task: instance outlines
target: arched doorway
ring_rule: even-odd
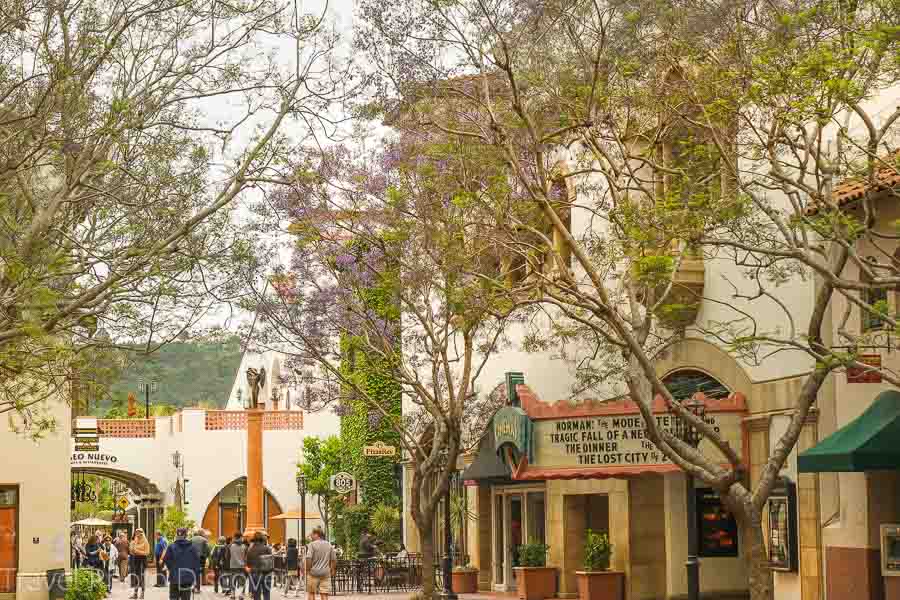
[[[204,514],[201,527],[211,532],[214,538],[223,537],[231,537],[237,532],[243,532],[246,526],[246,477],[241,477],[224,486],[217,495],[213,497]],[[270,544],[285,543],[285,522],[281,520],[274,520],[273,517],[283,512],[281,505],[269,491],[265,489],[265,498],[263,520],[268,533]]]

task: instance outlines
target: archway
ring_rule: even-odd
[[[202,527],[211,532],[213,538],[226,537],[231,537],[237,532],[242,532],[246,525],[246,477],[241,477],[234,480],[222,488],[213,498],[208,505],[202,520]],[[284,543],[286,538],[285,529],[285,521],[271,518],[283,512],[281,505],[267,488],[265,494],[263,521],[269,536],[269,544]]]
[[[92,485],[97,496],[96,501],[98,508],[96,516],[113,521],[112,530],[124,529],[130,535],[135,527],[142,527],[151,537],[162,517],[165,495],[158,485],[146,477],[126,470],[100,465],[78,465],[74,461],[71,470],[73,483],[87,480]],[[128,501],[125,506],[117,506],[120,497]],[[76,503],[73,497],[71,505],[74,513]],[[108,480],[112,485],[104,485],[102,480]],[[107,506],[99,507],[102,500]]]

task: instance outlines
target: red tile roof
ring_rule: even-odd
[[[859,179],[847,179],[835,186],[832,192],[834,202],[840,207],[850,204],[864,197],[867,192],[879,192],[894,189],[900,187],[900,169],[897,165],[897,161],[900,161],[900,151],[884,160],[884,164],[876,170],[873,183]],[[811,216],[818,212],[819,206],[814,204],[807,207],[806,213]]]

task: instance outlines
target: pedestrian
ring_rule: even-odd
[[[126,532],[124,531],[120,531],[115,542],[117,552],[118,572],[120,581],[124,583],[129,561],[129,544]]]
[[[176,532],[176,539],[163,552],[161,559],[169,574],[169,600],[191,600],[191,593],[195,586],[195,581],[199,566],[200,559],[191,541],[187,539],[187,528],[179,528]]]
[[[360,538],[359,544],[358,559],[365,560],[374,558],[376,551],[374,541],[374,537],[369,533],[368,529],[363,528]]]
[[[195,533],[191,540],[195,550],[200,558],[200,563],[195,584],[195,592],[200,592],[204,579],[206,563],[210,554],[210,549],[207,537],[207,532],[202,529],[198,529]]]
[[[168,545],[168,541],[165,536],[161,531],[156,531],[156,540],[154,548],[154,555],[156,570],[156,581],[154,587],[166,587],[166,580],[165,569],[162,560],[162,555]]]
[[[107,562],[106,571],[106,580],[108,593],[112,593],[112,585],[113,579],[118,569],[118,551],[111,537],[112,536],[106,536],[104,545],[107,549],[109,558]]]
[[[300,586],[299,582],[301,576],[298,544],[296,539],[290,538],[288,541],[285,556],[285,567],[286,577],[284,594],[286,597],[295,583],[298,589],[298,595],[300,590]]]
[[[226,537],[220,536],[217,541],[217,543],[211,554],[210,563],[214,573],[214,593],[217,594],[219,593],[220,580],[227,568],[226,560],[228,547]],[[222,586],[224,592],[224,581],[222,581]]]
[[[265,533],[259,531],[254,534],[252,543],[247,552],[246,563],[246,570],[249,574],[250,580],[250,590],[254,600],[271,600],[272,574],[274,570],[274,555],[271,548],[267,543]]]
[[[144,599],[145,587],[145,574],[148,558],[151,552],[149,541],[146,537],[142,528],[136,528],[129,550],[131,558],[131,566],[132,570],[131,577],[133,592],[130,597],[132,600],[138,598]]]
[[[97,535],[91,535],[88,540],[84,548],[84,552],[85,556],[84,561],[84,566],[88,568],[95,569],[99,572],[102,572],[103,566],[101,555],[100,556],[101,549]]]
[[[245,595],[246,585],[246,573],[245,573],[247,549],[243,542],[241,533],[236,533],[229,548],[229,560],[230,582],[229,589],[233,598],[237,589],[240,588],[239,599],[243,600]]]
[[[323,600],[328,600],[328,596],[331,592],[331,580],[335,573],[337,561],[336,553],[333,547],[324,537],[324,533],[320,527],[315,527],[312,532],[313,541],[308,545],[305,561],[305,571],[307,575],[307,588],[308,600],[315,600],[317,591]]]

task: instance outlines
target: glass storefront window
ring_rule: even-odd
[[[545,496],[544,492],[529,492],[526,496],[527,533],[529,542],[536,541],[543,544],[546,543],[545,526]]]

